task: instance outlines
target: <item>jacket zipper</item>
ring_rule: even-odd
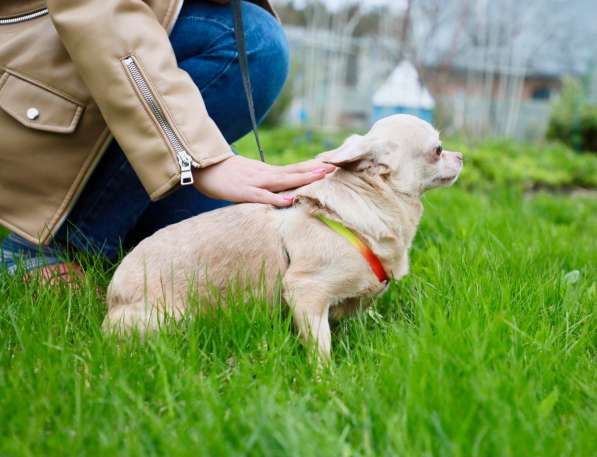
[[[192,172],[193,166],[198,166],[193,161],[192,157],[188,154],[179,137],[167,119],[159,103],[156,99],[148,84],[134,59],[130,55],[122,60],[139,92],[149,107],[170,145],[176,154],[180,168],[181,176],[180,185],[189,185],[194,183]]]
[[[27,14],[10,18],[0,19],[0,25],[9,25],[16,24],[28,21],[44,16],[48,14],[48,10],[49,9],[45,8],[40,10]]]

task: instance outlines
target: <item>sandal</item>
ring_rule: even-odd
[[[80,286],[80,282],[84,279],[85,275],[81,267],[75,263],[59,263],[40,267],[29,272],[23,277],[25,282],[28,283],[36,279],[43,285],[55,286],[59,284],[63,284],[79,288]]]

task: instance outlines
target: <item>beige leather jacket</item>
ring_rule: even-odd
[[[163,197],[181,184],[187,184],[192,179],[191,166],[204,167],[221,161],[231,154],[229,146],[208,114],[199,91],[187,73],[178,68],[168,37],[182,5],[182,0],[1,0],[0,5],[0,224],[33,242],[46,243],[63,222],[113,136],[118,140],[152,200]],[[271,11],[269,3],[255,1]]]

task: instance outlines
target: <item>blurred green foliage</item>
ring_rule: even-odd
[[[551,140],[558,140],[578,150],[592,151],[597,152],[597,105],[593,105],[588,102],[587,94],[580,83],[572,78],[564,79],[564,84],[562,92],[558,101],[554,104],[547,132],[547,138]]]
[[[465,167],[458,185],[477,190],[501,187],[516,187],[522,190],[569,190],[575,188],[597,189],[597,157],[590,154],[579,154],[561,143],[527,144],[505,139],[489,139],[473,144],[464,139],[449,138],[444,140],[445,149],[463,151],[465,158]],[[264,130],[262,135],[267,158],[269,162],[277,164],[291,163],[311,158],[319,153],[337,146],[348,134],[327,134],[287,128],[272,130]],[[237,144],[237,148],[242,154],[256,157],[253,137],[247,136]]]
[[[539,189],[556,190],[567,190],[575,188],[597,188],[597,157],[587,154],[579,154],[564,145],[556,143],[548,143],[543,145],[525,144],[510,140],[489,140],[475,146],[453,144],[448,140],[448,146],[454,146],[465,153],[465,165],[460,183],[468,188],[507,187],[518,187],[524,190],[535,190]]]
[[[286,164],[309,159],[324,151],[338,146],[348,134],[336,133],[329,133],[305,129],[284,127],[286,128],[266,129],[267,128],[260,129],[261,140],[265,151],[267,162],[274,164]],[[234,144],[234,149],[244,156],[252,158],[258,158],[255,140],[252,134],[250,133]]]

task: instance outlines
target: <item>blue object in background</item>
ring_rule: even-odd
[[[434,122],[433,121],[433,113],[431,109],[419,108],[412,108],[396,106],[394,107],[387,107],[377,106],[373,105],[372,116],[371,120],[373,124],[375,122],[378,120],[391,115],[398,114],[408,114],[416,116],[430,123]]]

